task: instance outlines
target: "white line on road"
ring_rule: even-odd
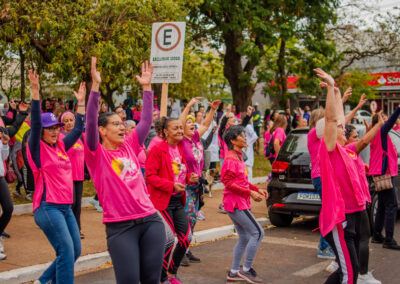
[[[315,264],[298,271],[293,273],[293,275],[307,278],[319,273],[322,271],[330,264],[331,260],[327,260],[329,261],[318,262],[320,263]]]
[[[267,243],[274,244],[291,246],[307,248],[313,249],[317,249],[318,245],[318,243],[316,242],[305,241],[294,239],[281,238],[275,237],[265,236],[263,240],[262,241],[263,243]]]

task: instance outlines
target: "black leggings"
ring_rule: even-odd
[[[360,229],[360,224],[361,212],[352,213],[346,214],[346,225],[338,224],[330,233],[325,236],[325,238],[333,249],[336,256],[336,261],[339,265],[339,268],[333,273],[329,277],[324,284],[338,284],[342,283],[351,284],[356,284],[359,271],[359,251]]]
[[[165,241],[165,233],[164,226],[160,217],[156,213],[142,219],[111,223],[106,223],[107,244],[114,268],[117,284],[136,284],[140,282],[142,284],[159,284],[160,279]]]
[[[0,177],[0,204],[2,208],[2,214],[0,218],[0,234],[4,231],[10,220],[12,216],[13,209],[13,205],[8,185],[4,177]]]
[[[162,267],[161,280],[162,282],[167,280],[167,267],[169,273],[176,274],[182,260],[191,241],[191,230],[189,224],[188,216],[182,204],[180,197],[176,196],[172,196],[169,204],[166,210],[160,212],[164,219],[176,235],[178,240],[178,242],[175,248],[168,268],[168,263],[172,251],[172,247],[165,251],[163,269]]]
[[[375,218],[374,236],[379,237],[382,233],[383,227],[385,227],[385,243],[392,243],[393,239],[398,207],[397,190],[394,186],[393,189],[384,190],[378,192],[378,206]],[[392,177],[392,185],[394,183]]]
[[[367,274],[368,272],[369,260],[369,252],[370,230],[370,224],[368,215],[367,210],[365,210],[361,212],[360,223],[360,231],[359,252],[359,262],[360,268],[359,270],[360,274]]]
[[[72,210],[76,219],[79,229],[80,231],[81,229],[81,204],[83,188],[83,181],[75,181],[73,182],[74,188],[74,201],[72,206]]]

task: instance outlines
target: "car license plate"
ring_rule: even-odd
[[[298,192],[297,197],[298,200],[302,200],[315,201],[321,201],[320,197],[318,193],[308,192]]]

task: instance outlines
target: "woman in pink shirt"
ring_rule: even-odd
[[[71,161],[72,167],[72,174],[74,189],[74,202],[72,208],[72,210],[75,216],[80,232],[81,239],[84,239],[84,235],[81,231],[81,203],[83,190],[84,172],[84,145],[82,135],[76,142],[69,150],[67,153]],[[61,118],[61,122],[64,124],[63,131],[61,131],[62,135],[66,136],[71,132],[74,127],[75,123],[75,116],[72,112],[68,111],[62,114]],[[86,87],[85,83],[81,83],[79,90],[79,93],[86,93]]]
[[[71,161],[67,154],[82,134],[85,114],[85,92],[75,94],[78,101],[78,111],[75,126],[67,136],[60,136],[60,129],[62,124],[57,121],[56,116],[52,113],[40,113],[39,77],[36,73],[29,70],[29,79],[32,87],[31,128],[31,134],[28,142],[27,157],[34,176],[35,188],[33,199],[34,222],[41,228],[56,252],[57,257],[36,282],[43,283],[74,283],[74,263],[81,253],[81,246],[78,225],[71,209],[73,202],[73,185]]]
[[[250,283],[263,283],[262,279],[258,277],[255,271],[252,267],[256,253],[264,235],[263,229],[250,211],[251,208],[250,197],[259,203],[263,198],[267,199],[268,195],[267,191],[261,189],[248,182],[247,169],[242,154],[242,150],[247,147],[246,137],[243,126],[232,126],[224,133],[224,140],[227,145],[229,150],[225,157],[224,163],[221,169],[221,180],[225,187],[223,201],[224,207],[232,221],[239,236],[239,239],[234,249],[232,266],[227,275],[227,281],[240,281],[244,280]],[[242,257],[246,251],[245,261],[241,269],[240,264]]]
[[[360,170],[359,161],[356,153],[350,149],[344,147],[346,140],[344,128],[345,122],[344,114],[341,95],[339,90],[334,87],[335,81],[329,74],[318,68],[315,70],[318,76],[325,81],[320,85],[328,88],[325,115],[325,125],[320,147],[320,164],[322,187],[322,206],[319,221],[321,233],[335,251],[336,259],[339,265],[339,269],[332,273],[325,283],[340,283],[355,284],[357,283],[359,268],[358,249],[360,233],[360,226],[361,212],[366,209],[366,203],[370,198],[368,190],[364,181],[363,172]]]
[[[287,120],[286,116],[280,114],[280,115],[276,116],[272,127],[270,131],[272,135],[274,150],[275,153],[271,155],[269,159],[271,163],[272,164],[275,160],[277,156],[279,153],[280,149],[286,138],[285,130],[287,126]]]
[[[152,65],[142,64],[142,75],[136,77],[143,89],[144,108],[141,121],[128,137],[126,133],[124,123],[118,114],[111,112],[107,112],[98,116],[98,110],[100,94],[99,87],[101,80],[100,74],[96,69],[96,58],[92,58],[92,64],[91,71],[93,83],[88,103],[85,146],[84,150],[86,163],[98,195],[99,201],[103,209],[103,222],[106,228],[108,250],[112,260],[117,283],[159,283],[162,264],[165,235],[164,225],[150,199],[137,156],[151,127],[153,104],[153,93],[151,87]]]

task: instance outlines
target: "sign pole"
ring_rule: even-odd
[[[167,109],[168,91],[168,83],[162,83],[161,99],[160,112],[160,117],[166,117],[167,115]]]

